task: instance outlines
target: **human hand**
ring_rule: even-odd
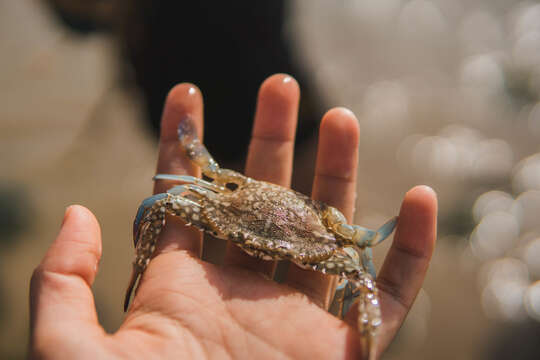
[[[278,284],[268,279],[274,272],[276,262],[256,260],[229,243],[223,267],[201,261],[202,239],[199,232],[185,226],[176,218],[168,218],[154,257],[145,272],[130,310],[119,330],[113,334],[107,334],[98,323],[91,287],[101,254],[101,241],[98,221],[88,210],[80,206],[71,206],[66,212],[61,231],[32,277],[30,295],[31,317],[31,356],[38,358],[262,358],[357,358],[362,351],[356,328],[356,307],[352,307],[344,322],[326,312],[335,285],[331,277],[291,265],[284,284]],[[384,351],[401,325],[422,284],[435,243],[437,202],[434,191],[419,185],[405,195],[394,240],[377,279],[384,321],[379,330],[378,355]],[[285,186],[290,184],[299,95],[298,84],[287,75],[274,75],[265,81],[260,90],[252,138],[247,160],[246,175]],[[347,109],[337,108],[329,111],[322,120],[312,197],[339,208],[351,221],[355,202],[359,131],[357,119]],[[202,98],[198,89],[191,84],[180,84],[169,93],[163,114],[158,166],[158,173],[199,175],[198,170],[179,151],[176,135],[177,123],[189,113],[202,136]],[[172,185],[158,180],[154,192],[163,192]]]

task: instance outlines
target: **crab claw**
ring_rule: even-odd
[[[187,116],[180,122],[177,129],[177,133],[180,145],[186,152],[186,155],[199,166],[204,174],[212,178],[218,175],[220,171],[219,165],[217,163],[212,157],[204,145],[200,141],[197,135],[196,130],[191,117]]]
[[[363,248],[368,247],[372,247],[382,242],[392,233],[396,226],[398,218],[394,217],[381,226],[378,230],[374,231],[357,225],[341,225],[342,227],[347,226],[351,228],[351,231],[354,231],[354,235],[352,237],[353,241],[358,247]]]
[[[377,236],[374,243],[372,243],[368,246],[374,246],[385,240],[394,230],[397,224],[398,218],[397,216],[388,221],[380,227],[377,231]]]

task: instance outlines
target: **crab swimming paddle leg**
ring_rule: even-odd
[[[140,206],[136,215],[133,226],[134,242],[136,255],[133,265],[132,273],[125,296],[124,303],[124,312],[128,309],[131,297],[155,250],[158,239],[166,220],[166,214],[169,214],[180,217],[189,224],[201,229],[206,227],[200,214],[200,207],[195,198],[198,197],[186,186],[178,186],[170,190],[174,193],[163,193],[154,195],[144,200]],[[190,192],[194,198],[193,200],[180,195],[185,192]]]

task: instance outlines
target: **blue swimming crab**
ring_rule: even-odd
[[[343,214],[335,208],[287,188],[247,177],[237,172],[219,167],[197,136],[191,119],[187,118],[180,122],[178,129],[179,144],[189,159],[200,167],[203,174],[209,181],[185,175],[158,174],[153,179],[179,182],[166,192],[149,197],[142,202],[134,221],[134,243],[136,251],[132,277],[125,296],[124,311],[128,309],[131,294],[138,280],[146,268],[155,249],[160,232],[164,226],[167,214],[179,217],[189,224],[217,238],[231,241],[251,256],[267,260],[288,260],[303,268],[338,276],[342,279],[341,288],[347,290],[344,301],[348,304],[340,306],[339,315],[343,317],[354,297],[358,302],[358,331],[371,345],[381,322],[381,315],[371,249],[390,235],[395,228],[397,217],[390,220],[375,231],[356,225],[348,224]]]

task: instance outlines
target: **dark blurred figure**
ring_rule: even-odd
[[[167,92],[178,82],[192,82],[201,88],[205,101],[205,144],[219,161],[231,161],[239,159],[245,154],[251,129],[255,107],[257,90],[264,79],[272,74],[280,72],[290,74],[296,78],[302,87],[302,99],[300,111],[300,124],[297,138],[299,142],[313,133],[325,107],[321,102],[301,66],[294,62],[289,46],[284,36],[284,26],[286,18],[286,2],[281,0],[249,1],[244,0],[230,2],[212,1],[116,0],[115,15],[102,15],[106,18],[115,19],[115,24],[126,58],[133,66],[135,80],[142,90],[147,104],[149,124],[157,135],[162,109]],[[85,1],[50,0],[58,10],[62,3],[71,5],[63,7],[62,18],[67,24],[86,24],[84,29],[92,28],[85,20],[92,20],[92,16],[84,17],[84,9],[89,9],[91,3],[102,8],[113,1],[101,0]],[[75,21],[66,21],[67,11],[70,7]],[[81,2],[80,13],[73,11]],[[95,25],[105,22],[97,19]]]
[[[112,23],[115,8],[116,0],[44,0],[52,9],[61,22],[68,26],[72,30],[80,34],[87,34],[98,30],[109,29]]]

